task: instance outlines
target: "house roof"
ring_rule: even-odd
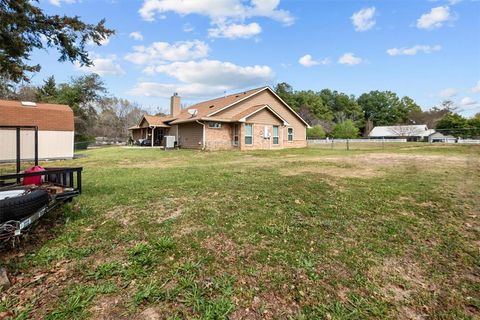
[[[236,103],[253,95],[265,89],[267,87],[263,87],[254,89],[221,97],[209,100],[195,104],[187,108],[182,110],[175,120],[171,122],[173,124],[192,121],[198,120],[202,120],[206,117],[215,112],[220,110],[225,107]],[[197,112],[194,117],[187,111],[192,109],[197,110]]]
[[[164,123],[175,118],[172,117],[170,116],[156,116],[144,115],[144,116],[140,122],[139,126],[143,120],[143,118],[148,122],[149,126],[160,127],[170,127]]]
[[[24,105],[21,101],[5,100],[0,100],[0,125],[11,126],[37,126],[39,130],[52,131],[74,131],[74,115],[72,109],[67,105],[41,103],[37,103],[33,106]]]
[[[215,114],[240,102],[252,96],[265,90],[269,90],[274,95],[306,125],[309,126],[302,118],[281,99],[271,88],[265,86],[263,87],[257,88],[205,101],[193,105],[184,109],[176,116],[164,116],[162,117],[145,115],[137,126],[140,126],[144,118],[148,122],[150,126],[163,126],[168,127],[171,125],[199,120],[206,121],[212,121],[229,122],[238,121],[245,116],[236,115],[233,117],[224,118],[220,117],[215,117]],[[286,120],[276,113],[272,108],[268,107],[276,116],[286,123]],[[258,109],[265,109],[265,105],[257,106]],[[196,110],[196,114],[192,115],[189,110]],[[256,111],[252,109],[247,115]],[[137,129],[133,127],[130,129]]]
[[[445,135],[440,132],[435,132],[437,131],[433,130],[434,132],[429,134],[428,136],[432,138],[442,138],[455,139],[455,137],[451,135]]]
[[[369,137],[396,137],[413,136],[417,136],[424,137],[430,135],[432,129],[428,129],[427,125],[400,125],[396,126],[375,126],[369,134]]]
[[[221,111],[230,107],[265,90],[269,91],[274,95],[297,117],[307,126],[309,125],[268,86],[263,87],[257,88],[242,92],[229,95],[198,103],[182,110],[180,114],[169,124],[174,124],[199,120],[208,120],[215,121],[214,115]],[[196,109],[198,111],[193,117],[188,110]],[[230,117],[229,119],[225,119],[225,121],[232,121],[236,120]]]
[[[262,110],[267,109],[279,119],[286,125],[288,125],[288,122],[276,112],[269,106],[266,104],[262,105],[259,105],[253,106],[234,116],[233,117],[234,120],[241,122],[245,122],[247,118],[253,115]]]

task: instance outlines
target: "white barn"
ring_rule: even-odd
[[[68,159],[73,158],[74,146],[74,117],[72,109],[67,105],[36,103],[5,100],[0,100],[0,126],[38,126],[38,153],[39,159]],[[0,128],[0,161],[5,162],[14,161],[16,158],[16,129]],[[21,145],[20,147],[22,159],[33,159],[35,150],[34,141],[34,130],[21,130]]]

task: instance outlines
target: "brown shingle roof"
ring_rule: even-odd
[[[265,107],[265,105],[254,106],[243,112],[232,117],[225,118],[217,117],[214,114],[225,108],[264,90],[269,89],[275,96],[275,92],[267,87],[258,88],[213,99],[198,103],[180,111],[180,114],[174,117],[170,116],[162,116],[164,117],[144,115],[144,117],[150,126],[162,126],[162,123],[166,128],[169,125],[199,120],[232,122],[242,118],[260,109]],[[269,107],[269,110],[286,123],[286,120]],[[306,122],[287,105],[288,108],[303,122],[308,126]],[[194,117],[187,111],[193,109],[198,110]]]
[[[176,118],[176,120],[172,123],[178,122],[182,122],[182,120],[192,120],[199,119],[205,117],[209,114],[219,110],[227,106],[245,98],[266,88],[264,87],[258,88],[246,91],[217,98],[199,103],[182,110],[180,114]],[[194,118],[188,112],[189,109],[197,109],[197,113]]]
[[[4,100],[0,100],[0,125],[17,126],[37,126],[39,130],[58,131],[74,131],[74,117],[72,109],[68,105],[37,103],[36,106],[23,106],[20,101]]]
[[[242,112],[239,113],[234,116],[233,117],[234,120],[239,120],[261,109],[265,108],[265,105],[257,105],[249,108],[248,108]]]
[[[164,126],[168,127],[164,122],[174,119],[174,117],[168,116],[156,116],[144,115],[145,120],[147,121],[150,126]]]

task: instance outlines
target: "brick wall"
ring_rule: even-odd
[[[221,128],[208,128],[208,122],[206,122],[205,125],[206,145],[206,149],[211,150],[229,150],[237,148],[233,146],[233,127],[232,129],[233,124],[227,123],[223,123]]]
[[[279,144],[273,144],[273,135],[269,138],[264,138],[264,128],[267,126],[271,136],[273,132],[273,125],[253,123],[253,144],[245,144],[245,125],[243,124],[241,125],[240,150],[272,149],[281,149],[283,145],[282,133],[281,126],[279,126]]]

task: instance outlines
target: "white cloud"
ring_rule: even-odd
[[[232,63],[215,60],[209,60],[205,59],[200,61],[176,62],[166,65],[152,66],[148,67],[144,70],[147,74],[151,75],[159,73],[163,73],[173,77],[181,82],[190,83],[197,83],[215,85],[228,84],[237,87],[245,87],[251,85],[255,85],[268,82],[273,79],[274,74],[271,68],[267,66],[260,66],[258,65],[245,67],[236,65]]]
[[[56,6],[60,7],[62,3],[71,4],[78,2],[75,0],[49,0],[49,3]]]
[[[185,23],[183,26],[183,31],[189,33],[187,32],[191,32],[194,31],[194,27],[189,23]]]
[[[461,105],[464,106],[470,106],[478,104],[476,103],[478,102],[469,97],[464,97],[461,101]]]
[[[448,3],[453,6],[454,5],[458,4],[459,3],[463,1],[461,0],[449,0]]]
[[[229,86],[223,85],[215,86],[199,84],[173,84],[169,83],[147,82],[140,82],[127,92],[133,96],[162,97],[170,97],[174,91],[180,94],[179,95],[188,99],[209,97],[221,94],[226,91],[236,89]]]
[[[375,19],[374,19],[376,11],[376,7],[371,7],[369,8],[364,8],[359,11],[354,13],[350,18],[351,19],[356,31],[362,32],[365,31],[370,30],[376,23]]]
[[[429,54],[435,51],[437,51],[441,50],[441,46],[439,45],[434,46],[424,45],[415,45],[415,46],[408,48],[404,47],[400,48],[392,48],[387,50],[387,53],[391,56],[407,55],[412,56],[417,54],[418,53],[422,52],[426,54]]]
[[[458,94],[458,90],[454,88],[447,88],[440,91],[439,96],[443,98],[450,98],[456,96]]]
[[[471,89],[473,93],[480,93],[480,79],[475,86]]]
[[[455,20],[452,15],[448,6],[441,6],[439,7],[432,8],[430,12],[422,15],[417,21],[416,26],[421,29],[431,29],[438,28],[442,27],[444,23]]]
[[[136,32],[131,32],[129,35],[129,37],[135,39],[133,40],[142,41],[144,39],[143,35],[138,31],[134,31]]]
[[[79,70],[86,72],[90,72],[95,73],[101,76],[112,75],[121,75],[125,74],[125,72],[120,65],[116,63],[117,58],[114,54],[106,57],[103,57],[99,55],[93,55],[92,59],[93,65],[88,67],[89,66],[80,66],[77,61],[74,66]]]
[[[229,62],[225,62],[214,60],[204,60],[200,61],[176,62],[170,64],[147,67],[144,71],[148,74],[152,75],[160,73],[170,76],[179,82],[176,83],[141,82],[129,92],[133,95],[156,96],[170,96],[173,92],[177,92],[189,98],[211,96],[211,95],[220,94],[225,90],[231,90],[263,85],[272,81],[275,75],[270,67],[257,65],[251,66],[240,66]]]
[[[309,54],[307,54],[298,59],[298,63],[306,67],[309,67],[321,64],[322,65],[327,65],[331,63],[330,59],[326,58],[325,58],[320,61],[314,60],[312,56]]]
[[[134,52],[128,53],[125,57],[126,60],[136,64],[150,64],[148,65],[163,63],[166,61],[183,61],[193,59],[203,58],[207,56],[209,51],[209,46],[202,41],[196,40],[191,41],[184,41],[171,44],[167,42],[155,42],[148,46],[134,46],[133,49]]]
[[[110,39],[111,38],[107,37],[99,41],[100,42],[98,46],[105,46],[109,44],[110,40]],[[94,41],[90,40],[86,43],[89,45],[93,46],[97,46],[97,45]]]
[[[357,57],[352,53],[345,53],[345,54],[341,56],[338,60],[338,63],[342,64],[351,65],[356,65],[361,63],[365,61],[361,58]]]
[[[286,25],[292,25],[295,19],[288,11],[277,8],[281,0],[252,0],[248,3],[242,0],[225,0],[221,1],[215,0],[185,0],[181,1],[175,0],[144,0],[143,6],[139,9],[139,13],[144,20],[150,21],[155,20],[156,15],[171,11],[181,15],[196,14],[208,16],[214,22],[229,20],[242,20],[253,17],[266,17],[280,22]]]
[[[258,34],[262,31],[261,26],[257,23],[254,22],[249,24],[237,24],[233,23],[231,24],[219,23],[213,28],[208,29],[209,37],[214,38],[227,38],[231,39],[240,38],[249,38]]]

